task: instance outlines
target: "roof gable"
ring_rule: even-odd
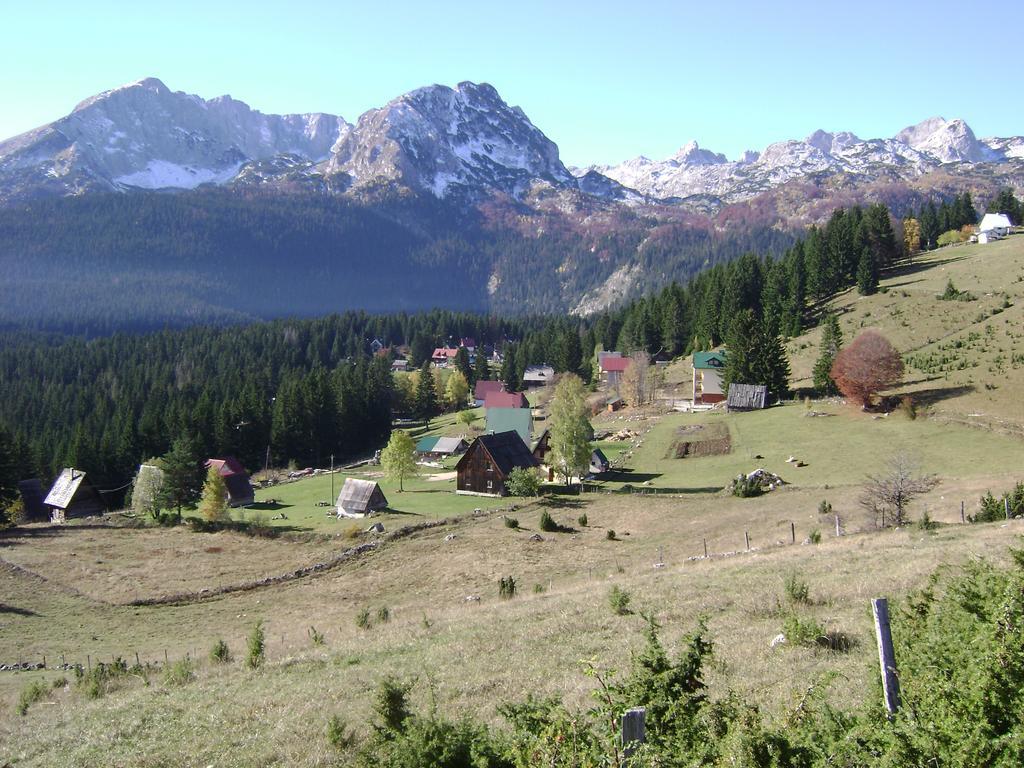
[[[475,451],[484,451],[488,456],[502,477],[506,477],[514,468],[532,468],[539,465],[524,441],[515,430],[479,436],[457,465],[457,469],[461,469]]]
[[[416,444],[415,451],[419,453],[428,453],[433,451],[435,446],[439,440],[439,437],[435,436],[427,436],[420,439]]]
[[[90,484],[85,481],[86,476],[85,472],[70,468],[65,468],[55,481],[44,501],[44,505],[60,508],[67,508],[82,486],[83,491],[87,489],[95,493]]]
[[[382,508],[388,504],[386,499],[377,482],[355,478],[347,478],[339,494],[336,506],[351,512],[364,512]]]
[[[492,391],[487,393],[484,399],[484,407],[488,409],[495,408],[529,408],[529,403],[525,395],[519,392],[505,392],[501,391],[495,392]]]
[[[1012,226],[1007,215],[1003,213],[986,213],[983,217],[978,228],[982,231],[998,228],[1009,228]]]
[[[505,389],[502,381],[478,380],[474,388],[474,395],[476,400],[484,400],[489,392],[501,392]]]
[[[606,357],[601,363],[601,370],[604,372],[624,372],[632,362],[632,359],[628,357]]]
[[[693,352],[693,369],[721,369],[725,367],[726,354],[724,350],[713,352]]]

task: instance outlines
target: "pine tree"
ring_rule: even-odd
[[[757,345],[754,351],[753,383],[766,386],[770,397],[774,400],[781,400],[788,391],[790,368],[784,344],[776,326],[772,322],[762,321],[758,329]]]
[[[858,265],[856,275],[858,292],[862,295],[872,295],[877,291],[879,278],[877,265],[874,254],[870,248],[865,248],[862,252]]]
[[[416,416],[424,421],[429,428],[430,419],[438,413],[438,403],[434,380],[432,375],[430,361],[426,359],[419,370],[416,388],[416,396],[415,400]]]
[[[474,377],[474,373],[470,363],[468,350],[464,347],[459,347],[454,358],[454,368],[460,372],[469,386],[473,386]]]
[[[209,522],[229,520],[230,516],[227,500],[227,490],[225,482],[218,468],[210,465],[206,476],[199,505],[199,512],[203,519]]]
[[[482,349],[478,348],[476,354],[473,379],[474,383],[476,382],[490,379],[490,368],[486,355]]]
[[[161,458],[161,467],[164,472],[164,481],[159,496],[160,508],[174,508],[180,521],[182,506],[192,502],[197,498],[202,480],[202,469],[194,441],[186,435],[174,440],[170,451]]]
[[[842,346],[842,332],[836,315],[831,313],[824,320],[819,356],[813,368],[813,384],[816,391],[822,395],[838,394],[838,390],[830,375],[835,358]]]
[[[758,383],[755,379],[755,349],[759,336],[757,320],[752,310],[748,309],[740,312],[733,321],[726,342],[726,360],[723,372],[723,383],[727,391],[729,385],[736,383],[751,384]]]

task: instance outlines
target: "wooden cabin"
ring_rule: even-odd
[[[88,480],[85,472],[74,468],[65,468],[55,481],[43,503],[50,512],[50,522],[61,523],[68,519],[103,514],[106,510],[105,504],[99,493]]]
[[[248,474],[236,457],[229,456],[224,458],[212,458],[205,462],[205,468],[215,467],[223,479],[228,493],[228,503],[230,507],[248,506],[254,504],[254,491]]]
[[[457,493],[496,496],[508,495],[504,484],[512,470],[516,468],[533,469],[539,465],[527,445],[515,430],[484,435],[475,440],[456,466],[457,478]]]
[[[388,501],[377,483],[373,481],[351,478],[347,478],[339,494],[336,506],[338,517],[366,517],[377,511],[387,508]]]
[[[741,384],[736,383],[729,385],[727,393],[727,411],[747,411],[764,409],[767,405],[768,396],[767,387],[763,385]]]

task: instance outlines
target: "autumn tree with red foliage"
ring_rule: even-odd
[[[860,334],[850,345],[839,352],[829,374],[845,398],[859,402],[865,408],[870,406],[873,395],[899,382],[903,374],[903,362],[898,352],[886,338],[876,331],[868,330]]]

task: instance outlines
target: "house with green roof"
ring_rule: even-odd
[[[435,447],[440,438],[437,436],[427,436],[422,438],[416,443],[415,450],[417,454],[424,455],[434,452]]]
[[[725,400],[725,388],[723,378],[726,359],[725,349],[708,352],[693,352],[693,404],[714,404]]]
[[[532,417],[530,408],[513,408],[493,407],[486,410],[486,428],[487,432],[496,434],[509,431],[516,431],[525,444],[529,444],[532,433]]]

